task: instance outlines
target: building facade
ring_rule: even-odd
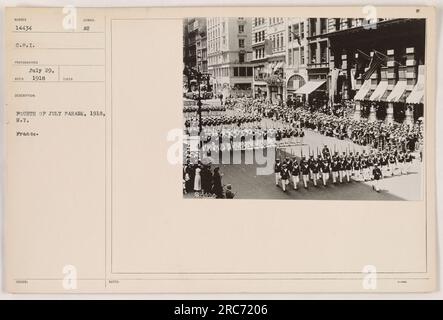
[[[308,41],[305,32],[307,23],[307,19],[301,18],[287,18],[287,44],[287,63],[285,67],[285,71],[286,79],[285,77],[286,86],[285,99],[291,99],[296,100],[297,98],[295,92],[301,87],[305,85],[308,80],[307,68],[308,60]]]
[[[206,89],[225,97],[248,96],[264,99],[276,104],[298,101],[320,106],[339,104],[350,100],[355,106],[355,117],[367,117],[371,120],[384,119],[388,122],[397,121],[411,122],[423,115],[425,55],[425,19],[380,19],[369,21],[359,18],[297,18],[263,17],[245,18],[239,17],[184,18],[183,31],[183,53],[184,65],[211,76],[206,78]],[[188,83],[188,88],[194,87],[194,83]]]
[[[267,47],[265,45],[267,37],[268,25],[268,18],[260,17],[256,17],[252,19],[252,48],[253,54],[252,61],[254,66],[253,71],[254,78],[253,79],[253,94],[255,98],[261,98],[265,99],[268,97],[268,93],[266,80],[267,76],[267,56],[266,51]]]
[[[268,51],[267,60],[267,67],[269,75],[266,80],[267,86],[267,95],[270,101],[280,103],[284,101],[285,75],[286,53],[287,41],[286,18],[276,17],[268,18],[268,26],[267,41],[269,49],[265,51]]]
[[[208,73],[207,50],[206,46],[207,41],[206,36],[207,31],[206,18],[185,18],[183,21],[183,62],[185,67],[193,69],[202,73]],[[196,81],[185,77],[184,85],[188,91],[196,90],[197,88]]]
[[[287,55],[285,68],[286,84],[285,98],[308,102],[311,105],[319,105],[340,103],[352,100],[355,104],[355,117],[365,116],[372,120],[385,120],[389,123],[393,121],[411,123],[423,115],[425,49],[425,22],[421,19],[379,19],[374,23],[358,18],[311,18],[305,19],[287,18]]]
[[[201,23],[199,27],[198,33],[196,37],[196,62],[197,70],[205,74],[209,73],[208,72],[207,49],[207,34],[206,19],[202,19]]]
[[[252,61],[252,48],[251,44],[252,28],[252,22],[251,18],[236,17],[216,17],[212,18],[207,18],[207,43],[208,71],[211,75],[211,81],[213,92],[218,95],[221,94],[225,97],[234,96],[252,96],[252,89],[253,73],[251,59]]]
[[[405,121],[409,123],[423,115],[425,49],[425,21],[421,19],[378,19],[376,23],[370,24],[362,19],[329,19],[329,32],[320,36],[329,40],[330,61],[328,81],[329,85],[329,94],[331,102],[353,99],[356,103],[355,117],[366,116],[372,121],[377,119],[381,120],[401,122]]]
[[[285,78],[284,71],[286,60],[287,37],[286,24],[286,18],[276,17],[253,17],[252,38],[253,59],[254,67],[254,76],[253,89],[255,97],[266,99],[274,103],[283,101],[285,94]]]

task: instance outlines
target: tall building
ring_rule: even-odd
[[[307,24],[307,19],[303,18],[287,18],[287,62],[285,70],[286,91],[285,98],[292,97],[296,98],[295,93],[300,87],[305,85],[308,80],[307,68],[308,60],[308,43],[305,31]]]
[[[265,45],[267,37],[268,27],[268,18],[260,17],[256,17],[252,19],[252,50],[253,54],[252,61],[254,65],[253,70],[254,77],[253,82],[253,96],[256,98],[267,98],[268,94],[266,79],[268,75],[267,62],[266,46]]]
[[[268,20],[267,42],[270,47],[267,51],[267,67],[269,75],[266,80],[267,84],[267,95],[272,102],[282,102],[284,98],[284,89],[285,85],[284,70],[286,59],[286,47],[287,41],[286,22],[286,18],[276,17],[269,17]]]
[[[206,22],[205,18],[184,18],[183,21],[183,40],[184,42],[183,46],[184,50],[183,55],[185,65],[191,68],[197,68],[197,40],[200,36],[200,33],[206,31]]]
[[[267,99],[273,102],[283,102],[285,82],[284,75],[284,70],[286,59],[286,46],[287,42],[286,35],[286,18],[278,17],[255,17],[253,19],[252,38],[254,73],[254,96]]]
[[[251,38],[252,26],[251,18],[235,17],[215,17],[213,18],[207,18],[207,41],[208,63],[208,70],[211,76],[213,92],[216,94],[223,94],[224,97],[233,96],[251,96],[253,73],[251,61],[252,55]]]
[[[423,115],[425,47],[425,19],[378,19],[376,24],[370,24],[362,19],[349,19],[337,18],[328,20],[328,32],[311,38],[326,39],[329,43],[330,58],[328,79],[330,100],[336,102],[351,99],[356,101],[355,117],[366,116],[372,121],[376,119],[385,119],[389,123],[395,120],[399,122],[405,121],[409,123]]]
[[[199,27],[197,36],[196,37],[196,62],[197,70],[205,74],[209,73],[208,72],[207,51],[207,32],[206,19],[202,19],[201,23]]]
[[[421,19],[379,19],[372,24],[362,18],[287,18],[287,63],[285,67],[286,98],[293,97],[298,100],[320,105],[338,103],[348,100],[355,100],[355,117],[366,116],[369,120],[384,119],[389,123],[395,120],[399,122],[405,121],[409,123],[423,115],[425,44],[425,21]]]
[[[327,79],[329,72],[329,47],[327,38],[318,37],[327,33],[328,29],[327,18],[288,18],[288,64],[286,80],[287,82],[286,92],[288,97],[292,97],[299,101],[314,103],[323,103],[327,102],[328,93]]]
[[[183,62],[186,68],[190,68],[203,73],[207,73],[207,42],[206,37],[207,33],[206,18],[185,18],[183,21]],[[184,85],[186,86],[188,91],[195,90],[197,85],[196,81],[185,77]]]

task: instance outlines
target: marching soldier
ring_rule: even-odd
[[[373,173],[374,163],[374,155],[372,151],[367,160],[368,174],[368,180],[372,180],[373,178],[372,171]]]
[[[410,172],[413,159],[414,158],[409,150],[408,150],[405,157],[405,170],[406,174],[410,174],[408,173]]]
[[[339,157],[339,162],[340,166],[339,173],[339,180],[341,184],[343,181],[343,179],[346,173],[345,162],[345,156],[343,153],[343,155]]]
[[[369,177],[369,175],[367,161],[366,157],[362,156],[361,163],[360,161],[362,176],[363,174],[363,181],[367,181]]]
[[[275,178],[275,182],[276,186],[278,186],[281,175],[280,176],[281,172],[282,166],[280,162],[280,159],[277,159],[274,168]]]
[[[281,174],[281,179],[282,189],[285,193],[286,191],[286,187],[289,183],[289,171],[286,164],[284,164],[282,165]]]
[[[314,159],[313,155],[310,155],[308,160],[307,162],[309,166],[310,174],[310,178],[312,181],[313,177],[313,173],[311,167],[314,160]]]
[[[308,187],[307,182],[308,184],[310,170],[308,162],[307,163],[306,159],[304,155],[301,162],[300,161],[300,165],[303,181],[303,183],[306,190]]]
[[[317,187],[317,181],[319,177],[319,173],[320,169],[319,164],[317,160],[318,159],[312,158],[313,159],[311,162],[310,167],[310,171],[311,171],[314,184],[315,187]]]
[[[392,152],[389,157],[389,165],[388,163],[389,167],[390,175],[393,176],[396,169],[397,163],[395,155]]]
[[[336,184],[340,169],[340,164],[338,159],[336,158],[338,157],[334,157],[332,162],[331,167],[333,183]]]
[[[385,151],[381,156],[380,162],[382,174],[383,174],[383,177],[386,177],[388,173],[388,158]]]
[[[289,172],[289,180],[292,180],[292,172],[293,160],[292,160],[288,157],[287,157],[285,162],[288,170]]]
[[[352,170],[352,160],[351,156],[347,156],[345,159],[344,163],[344,167],[345,169],[347,182],[349,183],[351,178]]]
[[[400,171],[400,175],[406,174],[405,173],[405,157],[403,152],[402,150],[399,154],[397,159],[399,171]]]
[[[291,172],[291,174],[293,185],[294,190],[297,190],[297,188],[299,181],[300,171],[300,167],[298,162],[294,156],[292,163]]]
[[[354,176],[357,181],[361,181],[361,163],[359,158],[356,158],[353,163],[354,175]]]
[[[324,158],[328,158],[330,156],[330,152],[329,149],[326,144],[323,146],[322,153],[322,154]]]
[[[377,192],[381,191],[380,190],[380,180],[383,179],[383,175],[382,172],[377,164],[374,164],[373,174],[374,178],[374,182],[372,188]]]
[[[325,157],[321,163],[321,167],[320,168],[322,176],[323,186],[326,186],[327,181],[329,180],[329,176],[331,169],[330,164],[327,158]]]

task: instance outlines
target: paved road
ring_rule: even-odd
[[[267,164],[257,164],[256,159],[252,151],[243,152],[237,151],[235,155],[231,154],[231,162],[226,157],[216,165],[220,166],[220,170],[224,174],[223,179],[223,184],[232,184],[234,190],[237,194],[236,198],[241,199],[297,199],[350,200],[421,200],[421,182],[422,176],[419,163],[410,174],[385,178],[382,182],[382,188],[381,192],[376,192],[372,190],[372,182],[363,182],[351,181],[350,183],[344,182],[341,184],[333,185],[330,181],[326,187],[321,186],[315,187],[310,183],[308,190],[304,189],[300,182],[298,191],[290,189],[289,192],[284,193],[280,187],[276,187],[273,171],[274,158],[271,155],[268,160],[264,152],[262,159],[266,159],[270,162],[268,174],[258,174],[257,168],[265,168]],[[232,164],[235,156],[237,164]]]
[[[300,182],[299,190],[294,190],[284,193],[281,188],[275,186],[275,180],[273,172],[266,175],[257,175],[257,168],[266,166],[257,164],[253,155],[252,151],[242,152],[238,151],[229,158],[225,157],[223,161],[219,161],[224,184],[232,184],[237,199],[284,199],[361,200],[420,200],[422,196],[422,166],[418,161],[410,174],[386,178],[382,182],[382,190],[378,192],[373,191],[371,182],[353,182],[334,185],[330,182],[326,187],[315,187],[311,184],[308,190],[304,189]],[[310,152],[315,153],[327,144],[332,151],[345,152],[353,151],[362,153],[363,149],[370,150],[366,147],[354,144],[348,140],[341,140],[325,136],[307,129],[302,146],[285,147],[284,152],[298,157],[302,154],[306,155]],[[279,127],[284,125],[268,119],[262,119],[262,127]],[[271,167],[273,168],[275,156],[270,157],[266,161],[272,161]],[[217,105],[217,100],[212,102]],[[192,197],[191,194],[185,197]],[[281,155],[277,151],[277,156]],[[235,157],[237,161],[232,161]]]
[[[220,165],[221,171],[224,175],[223,178],[223,184],[232,184],[234,190],[237,194],[236,198],[241,199],[291,199],[334,200],[406,200],[398,195],[392,188],[400,187],[408,188],[408,184],[403,183],[399,180],[417,180],[418,173],[413,173],[406,176],[387,178],[384,181],[384,190],[377,192],[373,191],[370,183],[357,182],[353,181],[349,183],[345,182],[341,184],[334,185],[330,183],[325,187],[314,187],[311,183],[307,190],[302,187],[300,182],[299,190],[289,190],[289,192],[284,193],[281,188],[275,186],[275,182],[274,175],[257,175],[256,172],[257,165]]]

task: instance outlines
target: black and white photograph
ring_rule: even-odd
[[[183,198],[248,199],[364,200],[421,200],[423,195],[425,102],[425,19],[399,18],[395,19],[254,17],[190,17],[183,20]]]

